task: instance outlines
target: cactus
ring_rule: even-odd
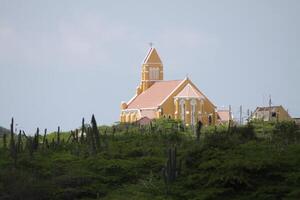
[[[73,138],[72,141],[72,143],[75,139],[74,133],[71,129],[70,134],[67,140],[67,144],[68,143],[70,142],[71,138]]]
[[[14,135],[15,137],[14,130],[14,120],[12,117],[10,128],[10,135],[11,133],[10,140],[10,154],[14,161],[14,165],[16,166],[17,160],[17,151],[15,141]]]
[[[177,161],[177,151],[176,147],[172,148],[169,148],[168,153],[168,159],[165,166],[162,170],[164,179],[166,185],[168,185],[176,180],[176,179],[180,173],[181,169],[181,159],[178,164]]]
[[[84,139],[85,127],[84,122],[84,118],[82,119],[82,123],[81,132],[80,143],[83,144],[85,140]]]
[[[77,128],[75,131],[75,140],[77,144],[79,141],[79,132]]]
[[[3,147],[6,151],[7,147],[7,137],[5,132],[3,135]]]
[[[51,148],[55,148],[56,146],[56,144],[54,139],[53,137],[50,145]]]
[[[23,148],[22,137],[22,133],[20,129],[18,136],[17,145],[17,151],[19,154],[22,150]]]
[[[12,117],[10,128],[10,148],[11,154],[14,149],[15,147],[14,134],[14,130],[13,132],[14,126],[14,120]]]
[[[92,127],[92,134],[90,135],[94,136],[91,138],[94,140],[94,144],[96,148],[96,151],[99,151],[101,147],[100,144],[100,134],[98,129],[96,120],[93,114],[92,117],[91,121]]]
[[[46,145],[46,141],[47,137],[46,139],[47,132],[47,129],[44,129],[43,143],[43,149],[45,149]]]
[[[91,155],[95,155],[97,151],[96,148],[96,146],[93,132],[91,128],[89,127],[88,127],[86,132],[86,136],[89,149],[89,151]]]
[[[60,126],[58,126],[57,137],[57,145],[61,144],[60,143]]]
[[[34,139],[33,138],[29,136],[28,138],[27,136],[27,145],[26,145],[29,152],[30,157],[33,157],[34,149]]]
[[[48,150],[49,146],[49,143],[47,137],[45,140],[45,146]]]
[[[36,134],[34,136],[32,146],[33,144],[33,149],[34,151],[38,150],[39,144],[39,128],[37,128]]]

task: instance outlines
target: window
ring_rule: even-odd
[[[180,101],[180,109],[181,119],[184,123],[185,121],[185,101],[186,100],[182,99]]]
[[[149,76],[150,80],[159,80],[159,68],[157,68],[151,67],[149,70]]]
[[[191,125],[195,125],[195,118],[196,104],[197,103],[195,99],[192,99],[191,102]]]

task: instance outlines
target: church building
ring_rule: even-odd
[[[217,118],[216,107],[196,86],[188,77],[182,80],[164,80],[163,64],[155,48],[151,47],[143,62],[142,66],[141,81],[138,87],[137,87],[135,96],[127,102],[121,102],[121,110],[120,119],[121,123],[133,123],[142,120],[147,121],[163,117],[175,119],[179,119],[188,126],[191,125],[195,125],[199,120],[206,125],[215,125]]]

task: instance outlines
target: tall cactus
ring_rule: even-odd
[[[67,143],[69,143],[71,139],[72,138],[73,138],[71,143],[73,143],[75,139],[75,136],[73,131],[71,129],[69,136],[67,140]]]
[[[47,148],[46,143],[46,141],[47,137],[46,139],[47,135],[47,129],[44,129],[43,143],[42,146],[43,144],[43,149]]]
[[[14,120],[12,117],[10,128],[10,154],[14,161],[15,166],[16,166],[17,158],[17,152],[14,135]]]
[[[95,141],[94,135],[91,127],[88,127],[86,131],[86,136],[89,149],[89,151],[91,155],[95,155],[97,152]]]
[[[20,129],[18,136],[17,142],[17,146],[16,149],[17,147],[17,151],[18,153],[22,152],[23,148],[22,136],[22,132]]]
[[[168,185],[176,180],[176,179],[180,173],[181,169],[181,159],[178,164],[177,161],[177,148],[175,147],[173,148],[169,148],[168,153],[168,159],[165,166],[162,171],[163,173],[164,180],[166,184],[167,185]]]
[[[26,146],[28,150],[30,157],[33,157],[34,149],[34,138],[33,138],[30,136],[28,136],[27,139]]]
[[[75,131],[75,140],[77,144],[79,141],[79,132],[77,128]]]
[[[96,120],[94,115],[92,115],[91,123],[92,125],[92,132],[93,138],[95,142],[96,149],[99,151],[101,147],[100,144],[100,134],[98,129]]]
[[[32,146],[33,144],[33,149],[34,151],[38,150],[39,144],[39,128],[37,128],[36,134],[34,136]]]
[[[6,151],[7,147],[7,136],[5,132],[3,135],[3,147]]]
[[[10,127],[10,148],[11,154],[12,152],[15,147],[14,132],[13,128],[14,130],[14,120],[12,117]]]
[[[85,140],[84,138],[84,134],[86,130],[85,131],[84,117],[82,120],[81,134],[80,139],[80,143],[83,144]]]
[[[60,126],[58,126],[57,137],[57,145],[61,144],[60,143]]]

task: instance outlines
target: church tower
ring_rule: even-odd
[[[143,62],[142,67],[141,82],[138,88],[137,89],[137,95],[141,94],[143,92],[149,88],[151,85],[157,81],[162,81],[163,79],[163,65],[161,60],[155,48],[153,47],[151,47],[148,52],[148,53]]]

